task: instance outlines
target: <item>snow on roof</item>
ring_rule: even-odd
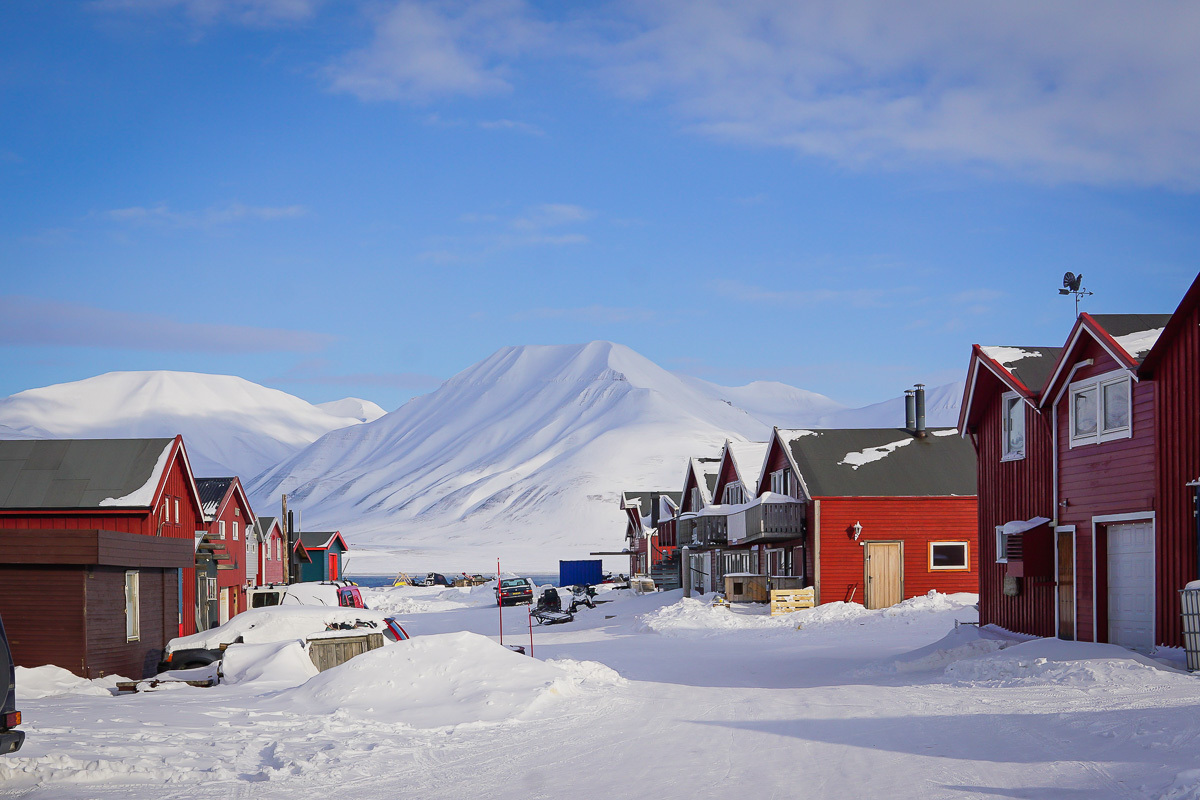
[[[1031,357],[1042,357],[1041,353],[1018,347],[1000,346],[979,346],[984,354],[1006,368],[1020,360]]]
[[[954,436],[959,435],[960,431],[956,428],[951,428],[947,429],[930,431],[933,436]]]
[[[766,442],[754,442],[728,441],[728,450],[738,476],[742,484],[750,495],[756,494],[758,475],[770,444]]]
[[[904,446],[910,445],[915,439],[910,436],[904,439],[878,446],[867,448],[863,450],[847,453],[842,460],[837,463],[840,465],[847,465],[856,470],[862,465],[881,460],[896,450]]]
[[[137,507],[149,506],[153,502],[154,494],[174,443],[174,438],[167,442],[159,456],[152,471],[143,485],[129,494],[116,498],[109,497],[99,501],[98,506]]]
[[[1115,340],[1134,360],[1139,358],[1150,350],[1163,332],[1164,326],[1153,329],[1139,331],[1116,337]]]
[[[779,429],[778,433],[781,439],[785,444],[789,444],[802,437],[816,435],[816,431],[805,429]]]

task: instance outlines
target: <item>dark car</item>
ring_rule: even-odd
[[[0,754],[12,753],[20,749],[25,739],[25,732],[16,729],[21,723],[21,713],[15,709],[15,668],[5,632],[2,619],[0,619]]]
[[[435,573],[428,573],[423,584],[426,586],[451,586],[452,584],[443,574]]]
[[[532,604],[534,596],[534,589],[532,581],[528,578],[503,578],[495,590],[497,602],[501,605]]]

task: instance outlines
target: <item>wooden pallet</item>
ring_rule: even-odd
[[[163,684],[173,684],[184,683],[190,686],[202,688],[208,688],[217,685],[217,679],[193,680],[153,679],[138,681],[124,681],[116,683],[119,692],[133,692],[153,690]]]
[[[803,609],[815,607],[815,589],[810,587],[805,589],[784,589],[770,591],[771,616],[775,616]]]

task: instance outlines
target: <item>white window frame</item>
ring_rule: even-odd
[[[140,637],[140,579],[139,572],[135,570],[125,571],[125,608],[127,641],[138,641]]]
[[[224,520],[218,520],[218,538],[224,540],[226,537],[226,525]]]
[[[971,570],[970,553],[970,542],[966,540],[941,540],[939,541],[930,541],[928,547],[928,562],[930,571],[958,571],[967,572]],[[935,566],[933,552],[935,546],[948,546],[961,546],[963,551],[963,566]]]
[[[750,567],[751,561],[751,555],[750,551],[742,550],[731,550],[723,552],[723,574],[727,574],[748,573],[752,571]]]
[[[1002,417],[1001,462],[1025,459],[1026,424],[1025,401],[1023,397],[1015,392],[1007,392],[1002,395],[1001,402]],[[1010,408],[1015,404],[1021,407],[1020,421],[1022,440],[1022,447],[1018,450],[1010,450],[1009,446],[1011,438],[1009,424],[1011,419]]]
[[[738,505],[746,502],[745,491],[740,481],[735,481],[724,487],[724,503],[731,505]]]
[[[791,496],[790,489],[790,471],[786,468],[771,472],[771,492],[787,496]]]
[[[700,491],[698,487],[693,486],[691,489],[691,511],[698,511],[702,506]]]
[[[1008,563],[1008,559],[1007,536],[1004,532],[1003,526],[996,526],[995,530],[996,540],[996,554],[995,563]]]
[[[1133,409],[1133,383],[1127,371],[1123,370],[1116,370],[1091,378],[1070,384],[1067,392],[1068,406],[1068,440],[1071,448],[1132,437]],[[1108,430],[1104,429],[1105,407],[1105,388],[1122,383],[1126,384],[1129,407],[1127,417],[1129,422],[1125,426]],[[1076,395],[1089,390],[1095,391],[1096,429],[1094,433],[1076,435]]]
[[[236,520],[232,520],[232,535],[233,541],[239,541],[239,522]]]
[[[176,524],[180,523],[180,511],[179,498],[173,498],[174,508],[174,520]]]

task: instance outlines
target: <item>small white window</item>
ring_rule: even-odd
[[[235,519],[232,523],[232,537],[234,541],[239,541],[239,522]]]
[[[179,523],[181,521],[180,514],[180,509],[179,498],[174,498],[174,519],[175,523]]]
[[[745,502],[745,492],[740,482],[734,482],[725,487],[724,492],[724,502],[727,504],[741,504]]]
[[[1008,538],[1003,531],[1002,525],[995,528],[996,554],[996,563],[1007,563],[1008,559]]]
[[[1025,457],[1025,404],[1022,398],[1015,393],[1006,393],[1002,398],[1003,421],[1002,460],[1017,460]]]
[[[790,472],[786,469],[782,469],[771,473],[771,491],[778,494],[791,496],[791,487]]]
[[[692,487],[691,492],[691,510],[694,511],[699,510],[702,506],[700,492],[698,487]]]
[[[125,608],[127,641],[137,641],[140,637],[140,596],[139,571],[125,571]]]
[[[224,520],[220,520],[218,523],[218,538],[225,539],[226,533],[226,525]]]
[[[935,541],[929,543],[929,569],[935,571],[965,571],[970,569],[969,554],[969,542],[963,541]]]
[[[1122,371],[1116,371],[1093,379],[1072,384],[1070,390],[1069,420],[1072,447],[1082,445],[1098,443],[1131,436],[1131,385],[1129,376]]]

